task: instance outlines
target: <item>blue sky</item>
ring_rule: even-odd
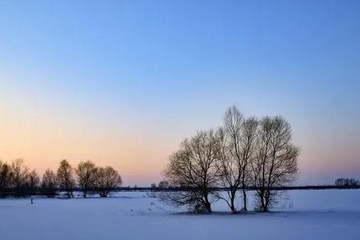
[[[342,175],[360,176],[360,154],[357,148],[360,141],[360,83],[359,79],[360,65],[360,1],[135,1],[0,1],[0,112],[3,124],[0,145],[0,158],[7,160],[22,156],[29,165],[42,171],[43,165],[54,167],[65,157],[74,163],[89,158],[105,164],[112,164],[129,175],[129,183],[140,183],[157,180],[168,155],[177,147],[181,140],[196,131],[221,125],[223,111],[234,103],[247,115],[283,115],[293,126],[294,140],[302,149],[300,164],[303,182],[324,181]],[[72,145],[84,144],[83,150],[75,151],[67,144],[66,139],[73,139]],[[30,146],[35,138],[39,141],[35,147],[20,149],[16,146]],[[17,131],[27,131],[26,139],[20,140]],[[127,146],[119,153],[115,151],[118,145]],[[94,146],[102,146],[98,152]],[[13,141],[6,141],[12,135]]]

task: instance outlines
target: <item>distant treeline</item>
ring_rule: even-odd
[[[30,171],[29,169],[24,163],[23,159],[16,159],[10,163],[2,162],[0,159],[0,197],[26,197],[34,195],[44,195],[48,197],[54,197],[61,193],[68,198],[73,197],[73,191],[80,191],[85,199],[88,193],[95,193],[100,195],[100,197],[107,197],[110,192],[121,186],[122,180],[118,172],[109,166],[103,167],[98,167],[91,161],[80,162],[75,169],[72,167],[67,160],[62,160],[56,172],[48,168],[41,179],[35,170]]]
[[[111,192],[127,192],[131,191],[148,192],[164,192],[162,191],[171,192],[191,191],[198,190],[193,188],[179,187],[169,187],[165,188],[155,187],[116,187],[112,188]],[[348,186],[326,185],[307,185],[303,186],[297,186],[279,187],[275,187],[268,189],[274,191],[299,190],[330,190],[335,189],[333,190],[350,189],[348,190],[355,189],[360,189],[360,185],[354,186]],[[3,189],[2,193],[6,196],[16,196],[16,188],[9,188],[7,189]],[[54,196],[60,196],[58,195],[66,196],[66,188],[58,188],[53,190],[55,191]],[[32,196],[41,195],[45,196],[44,192],[40,188],[35,190],[32,194],[24,195],[25,196]],[[89,188],[87,193],[97,194],[102,189],[96,188]],[[210,190],[219,192],[224,191],[229,191],[229,188],[211,188]],[[73,188],[73,193],[77,192],[82,193],[82,189],[77,187]],[[245,190],[250,191],[254,191],[259,190],[255,187],[249,187]]]
[[[307,185],[303,186],[294,186],[272,187],[267,190],[275,191],[296,190],[320,190],[341,189],[360,189],[360,185],[354,186],[347,186],[327,185]],[[191,191],[198,190],[200,189],[196,189],[187,187],[169,187],[165,188],[157,187],[122,187],[114,189],[114,191],[145,191],[143,192],[152,191],[156,192],[167,191],[171,192],[176,191]],[[228,188],[224,188],[220,187],[218,188],[209,188],[210,191],[227,191],[231,190]],[[256,187],[247,187],[246,190],[249,191],[255,191],[259,189]],[[239,190],[242,188],[238,188]]]

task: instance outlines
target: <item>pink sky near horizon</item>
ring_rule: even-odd
[[[161,127],[153,125],[146,129],[138,129],[135,125],[120,123],[114,129],[114,125],[100,124],[93,121],[78,120],[75,115],[73,120],[64,121],[58,114],[48,109],[43,113],[44,109],[19,111],[19,109],[1,106],[0,113],[2,117],[0,128],[0,159],[8,162],[17,158],[23,158],[26,165],[32,169],[36,169],[40,175],[48,168],[56,170],[60,161],[65,158],[75,167],[80,161],[91,160],[100,166],[110,165],[119,171],[123,178],[124,186],[132,185],[147,186],[153,182],[159,182],[162,178],[161,173],[167,163],[169,155],[176,150],[183,139],[190,136],[199,128],[182,134],[177,131],[161,132]],[[302,149],[299,160],[300,176],[299,183],[314,184],[332,183],[332,178],[347,176],[356,177],[360,172],[356,144],[343,146],[339,141],[344,141],[341,137],[332,143],[315,138],[303,131],[299,131],[293,124],[294,142]],[[214,121],[215,127],[221,124],[223,113],[218,113],[218,118]],[[342,158],[347,161],[337,161]],[[313,138],[312,142],[307,140]]]

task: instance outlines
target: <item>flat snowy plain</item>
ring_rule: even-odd
[[[85,240],[100,239],[108,240],[117,239],[141,239],[192,240],[251,239],[298,240],[302,239],[311,240],[360,240],[360,190],[321,190],[319,191],[288,191],[276,209],[271,213],[255,213],[231,215],[228,211],[226,204],[221,201],[214,204],[215,213],[211,215],[198,215],[184,214],[183,210],[163,205],[155,198],[148,197],[147,193],[139,192],[122,192],[111,198],[103,199],[97,198],[53,199],[37,198],[32,206],[29,199],[0,199],[0,240],[27,240],[52,239],[56,240],[73,239],[81,239]]]

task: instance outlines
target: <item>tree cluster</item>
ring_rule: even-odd
[[[168,164],[165,169],[164,174],[167,181],[171,186],[187,188],[187,191],[165,191],[158,194],[161,200],[174,206],[187,206],[195,212],[212,212],[211,204],[220,199],[225,200],[231,211],[236,214],[239,210],[247,211],[247,189],[254,186],[256,190],[256,202],[258,211],[268,211],[277,201],[277,192],[272,188],[287,186],[295,181],[298,171],[297,161],[299,154],[299,148],[292,143],[291,125],[281,116],[257,118],[245,118],[234,105],[226,111],[223,126],[217,130],[199,131],[192,137],[183,141],[179,149],[170,156]],[[236,209],[236,199],[240,193],[242,197],[242,209]],[[213,189],[222,188],[227,189],[226,197]]]
[[[0,160],[0,197],[14,196],[17,197],[24,197],[39,194],[45,195],[49,197],[54,197],[60,192],[64,192],[67,197],[74,197],[73,193],[76,188],[81,190],[84,198],[86,198],[89,192],[99,194],[100,197],[107,197],[109,193],[116,188],[121,186],[122,182],[121,177],[116,170],[109,166],[103,167],[98,167],[91,161],[80,162],[76,168],[73,168],[67,160],[62,160],[56,172],[50,169],[47,169],[44,174],[41,181],[35,170],[31,171],[25,165],[23,159],[16,159],[9,164]]]
[[[16,159],[9,164],[0,160],[0,197],[5,197],[9,195],[12,195],[16,197],[22,197],[31,195],[35,193],[38,187],[40,180],[35,170],[31,171],[24,165],[24,161],[21,159]]]
[[[339,178],[335,181],[335,185],[337,186],[344,187],[352,187],[359,186],[360,184],[360,182],[357,180],[353,178]]]

